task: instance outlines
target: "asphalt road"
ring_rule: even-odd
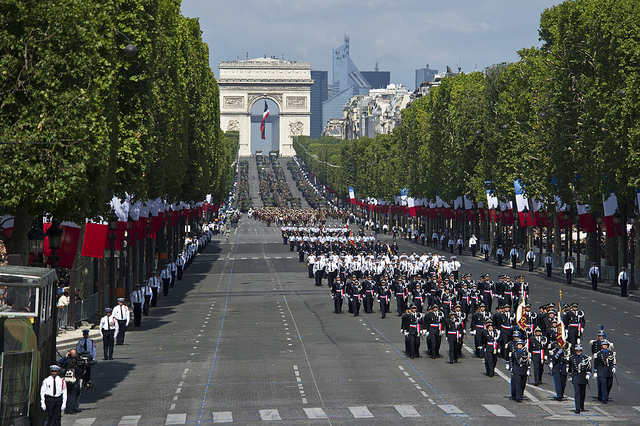
[[[574,423],[640,423],[639,379],[639,303],[577,287],[563,288],[565,302],[577,301],[587,314],[587,336],[592,339],[602,323],[618,352],[618,376],[621,392],[615,384],[608,406],[594,400],[595,386],[593,382],[587,398],[586,413],[574,415],[572,399],[562,402],[553,401],[553,378],[546,373],[542,387],[527,386],[526,400],[520,404],[509,400],[509,382],[503,362],[499,362],[500,375],[491,378],[485,377],[483,363],[468,352],[458,365],[446,363],[446,344],[441,348],[445,358],[435,360],[425,357],[411,360],[405,357],[399,318],[392,314],[381,320],[378,311],[358,317],[334,314],[328,287],[315,287],[294,252],[282,244],[279,229],[244,217],[228,244],[218,237],[194,262],[182,281],[143,320],[142,328],[128,332],[125,345],[116,347],[113,361],[99,361],[93,371],[94,387],[81,395],[81,413],[63,416],[63,425],[122,425],[207,424],[211,423],[260,424],[267,422],[286,425],[325,424],[355,425],[422,424],[511,424],[515,422],[554,424]],[[533,306],[558,299],[559,282],[524,272],[531,285]],[[462,255],[463,268],[477,277],[482,271],[496,275],[509,269]],[[401,249],[422,251],[422,247],[401,241]],[[573,387],[568,381],[566,396],[573,397]]]

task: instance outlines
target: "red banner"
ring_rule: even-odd
[[[107,238],[108,229],[108,225],[89,223],[85,223],[85,230],[81,255],[86,257],[103,258],[105,246],[105,242]]]

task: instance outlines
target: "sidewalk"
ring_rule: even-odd
[[[58,334],[56,342],[56,349],[64,356],[67,350],[74,348],[78,342],[83,338],[82,330],[89,328],[90,332],[89,335],[90,339],[93,339],[97,345],[101,342],[100,335],[98,328],[83,327],[72,331],[60,332]]]

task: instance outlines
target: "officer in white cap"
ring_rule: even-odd
[[[113,352],[115,340],[118,334],[119,328],[118,321],[113,318],[111,308],[105,308],[105,316],[102,317],[100,323],[100,334],[103,340],[104,360],[110,359],[109,360],[113,359]]]
[[[129,307],[125,305],[125,298],[117,298],[117,305],[113,309],[112,316],[118,321],[119,331],[117,336],[116,345],[124,345],[125,335],[130,319]]]
[[[46,413],[48,421],[45,425],[52,426],[61,426],[61,412],[66,409],[67,397],[67,391],[65,382],[63,378],[59,377],[60,367],[57,365],[51,365],[49,368],[51,375],[44,379],[42,383],[40,392],[41,398],[41,407]]]

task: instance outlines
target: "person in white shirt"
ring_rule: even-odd
[[[115,340],[117,337],[119,329],[118,321],[112,316],[112,308],[105,308],[105,316],[102,317],[100,323],[100,334],[103,341],[104,360],[113,360],[113,352]]]
[[[134,322],[134,327],[140,327],[141,323],[142,311],[142,307],[145,301],[144,294],[140,284],[135,284],[134,289],[130,297],[131,302],[133,306]]]
[[[182,280],[183,270],[185,265],[185,261],[183,255],[183,253],[180,253],[177,258],[175,264],[177,268],[177,279],[178,281]]]
[[[469,247],[471,251],[472,255],[474,258],[477,250],[477,239],[473,233],[472,235],[469,239]]]
[[[547,273],[547,277],[551,277],[552,276],[553,258],[551,254],[552,253],[547,253],[547,255],[545,259],[545,265]]]
[[[518,260],[519,254],[518,250],[515,245],[514,245],[511,251],[510,252],[510,256],[513,270],[514,269],[516,269]]]
[[[41,407],[46,413],[48,421],[46,424],[49,426],[61,426],[61,411],[66,410],[67,398],[67,389],[66,384],[63,378],[59,377],[60,367],[57,365],[51,365],[49,368],[51,375],[44,379],[42,383],[40,392],[41,400]]]
[[[497,259],[499,267],[500,266],[502,266],[502,260],[504,255],[504,251],[502,247],[503,246],[499,246],[496,252]]]
[[[536,256],[534,251],[533,248],[530,248],[526,256],[526,259],[528,263],[529,268],[529,272],[533,272],[534,264]]]
[[[81,354],[87,351],[90,355],[92,360],[95,360],[97,355],[95,342],[89,338],[90,329],[85,329],[81,332],[83,333],[83,338],[77,343],[76,348],[76,353]],[[91,365],[86,365],[84,370],[83,385],[85,389],[92,386],[91,381]]]
[[[484,247],[483,245],[483,250],[485,258],[485,261],[489,261],[490,251],[491,253],[491,248],[488,242],[485,242]]]
[[[125,300],[124,298],[117,298],[118,305],[114,307],[112,311],[112,315],[118,323],[119,330],[116,342],[116,345],[124,345],[125,334],[130,320],[129,308],[124,304]]]
[[[621,271],[618,275],[618,284],[620,285],[621,291],[621,297],[627,297],[627,290],[629,278],[629,275],[626,270],[626,267],[621,267]]]
[[[591,280],[592,284],[592,288],[594,291],[597,290],[597,286],[598,280],[600,276],[600,272],[598,267],[596,263],[594,262],[593,262],[591,267],[589,270],[588,274]]]
[[[168,296],[171,282],[171,276],[172,276],[169,263],[167,263],[164,268],[160,274],[160,278],[162,281],[163,294],[164,296]]]
[[[567,284],[570,285],[572,284],[572,274],[574,270],[574,266],[573,263],[569,257],[563,267],[564,272],[566,275]]]
[[[168,268],[170,272],[171,276],[170,287],[173,288],[175,284],[176,279],[177,267],[174,261],[172,260],[171,260],[168,265]]]
[[[152,275],[150,279],[148,280],[148,284],[152,291],[151,306],[151,307],[155,307],[157,303],[158,298],[158,294],[160,286],[160,280],[157,276],[157,275],[156,271],[152,271]]]

